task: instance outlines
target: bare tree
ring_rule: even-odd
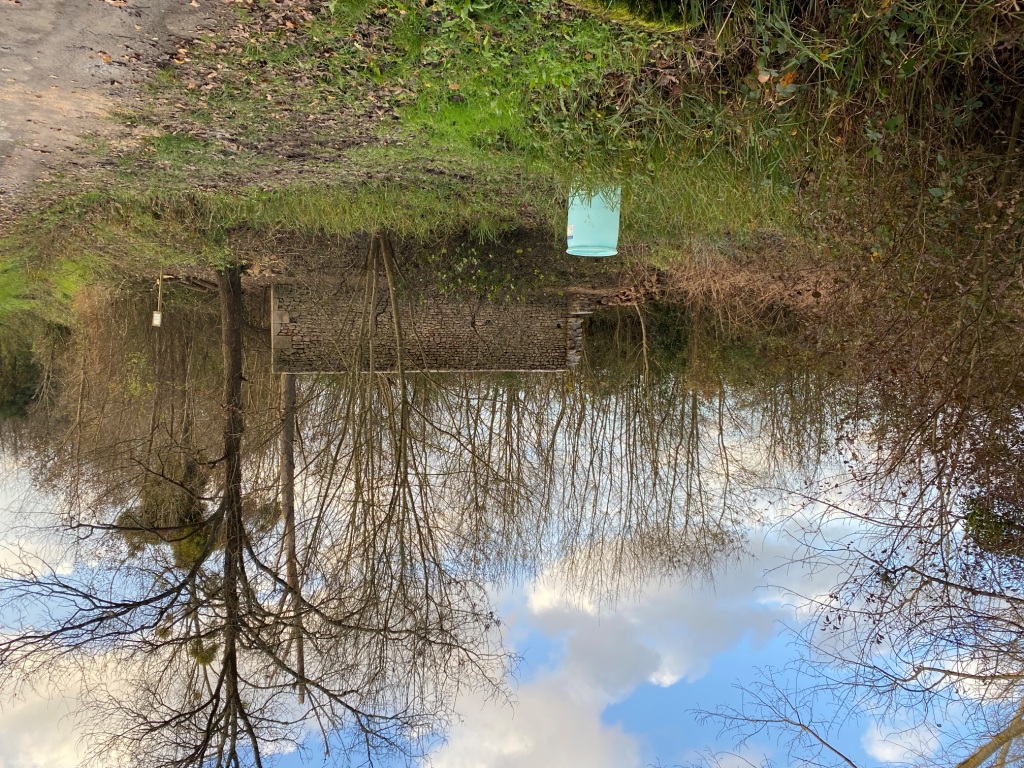
[[[82,713],[96,762],[149,765],[262,765],[266,751],[301,742],[310,725],[321,731],[325,745],[371,761],[378,752],[415,753],[418,743],[443,726],[456,691],[467,684],[499,691],[508,656],[498,646],[482,586],[456,577],[424,553],[430,539],[407,525],[363,529],[363,544],[342,553],[326,537],[308,542],[303,552],[307,588],[299,589],[294,556],[281,563],[281,538],[247,511],[246,501],[252,494],[244,477],[246,420],[244,406],[241,269],[229,266],[219,274],[223,371],[221,452],[209,462],[212,485],[203,491],[203,519],[187,523],[201,532],[202,548],[187,563],[166,553],[163,544],[128,545],[123,505],[110,488],[79,505],[64,551],[78,565],[69,575],[23,552],[5,571],[0,596],[8,630],[0,646],[4,685],[16,687],[44,679],[60,683],[77,671],[89,709]],[[126,528],[158,533],[173,541],[174,535],[147,521]],[[180,479],[164,475],[192,499],[198,490]]]
[[[796,466],[811,477],[832,423],[829,391],[800,376],[767,383],[757,397],[700,360],[712,341],[691,326],[672,366],[657,361],[657,319],[631,308],[607,327],[608,350],[591,349],[577,372],[564,376],[467,376],[407,371],[401,303],[404,265],[386,235],[373,236],[361,273],[362,306],[352,321],[364,340],[348,373],[274,380],[247,325],[239,267],[224,269],[218,278],[221,343],[207,342],[211,308],[197,299],[194,315],[170,311],[160,337],[114,333],[123,314],[98,301],[63,371],[58,416],[34,450],[39,483],[54,492],[60,556],[48,564],[23,552],[3,574],[0,603],[8,624],[0,648],[5,686],[81,679],[96,762],[177,766],[262,764],[266,756],[318,732],[329,749],[369,761],[381,751],[413,755],[450,720],[457,693],[470,685],[500,696],[509,662],[484,585],[557,565],[593,595],[613,596],[633,579],[708,575],[716,562],[741,547],[751,490],[766,487],[768,475]],[[745,466],[746,444],[768,435],[776,446],[772,461],[755,470]],[[396,370],[376,369],[378,321],[394,336]],[[145,314],[132,309],[135,326],[145,327]]]
[[[886,410],[860,422],[862,431],[843,445],[850,454],[845,479],[829,478],[814,492],[803,491],[808,505],[818,510],[802,531],[802,564],[840,574],[827,596],[799,595],[814,610],[814,619],[799,634],[803,655],[791,670],[767,674],[745,689],[746,707],[704,713],[744,740],[766,731],[787,742],[793,758],[823,765],[852,765],[851,759],[834,748],[834,736],[844,722],[874,718],[884,723],[896,717],[904,729],[927,735],[918,765],[1008,766],[1024,753],[1021,713],[1024,699],[1024,561],[1020,547],[1020,411],[1003,399],[985,409],[956,400],[943,403],[907,397],[898,408],[889,401]]]

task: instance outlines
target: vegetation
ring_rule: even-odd
[[[776,492],[784,469],[807,501],[806,560],[839,576],[834,591],[819,596],[804,665],[818,680],[796,701],[770,676],[753,688],[754,709],[716,713],[739,733],[788,733],[792,759],[827,764],[834,756],[827,723],[810,719],[818,697],[833,697],[832,721],[903,707],[922,721],[942,706],[966,706],[991,733],[968,732],[937,760],[974,766],[1019,757],[1021,682],[1021,402],[1024,397],[1024,227],[1021,223],[1024,11],[1003,0],[718,1],[424,0],[417,2],[243,0],[236,24],[180,50],[154,80],[146,108],[119,116],[134,146],[103,150],[116,167],[62,180],[0,240],[0,415],[29,413],[40,421],[26,451],[41,486],[67,493],[59,512],[67,549],[92,553],[98,566],[64,575],[25,561],[2,572],[0,603],[29,618],[55,593],[102,630],[93,636],[52,613],[52,635],[4,630],[0,682],[29,686],[55,659],[83,665],[115,644],[140,684],[126,704],[98,683],[99,711],[141,730],[106,734],[139,760],[151,745],[131,733],[158,734],[155,765],[229,764],[301,741],[315,718],[327,739],[411,755],[452,717],[450,688],[464,682],[499,694],[506,662],[482,585],[557,556],[613,595],[624,573],[705,573],[738,543],[754,497]],[[326,267],[363,269],[368,297],[392,304],[420,290],[489,301],[619,279],[624,307],[590,318],[585,360],[561,380],[413,376],[395,375],[320,377],[299,388],[279,415],[262,326],[248,324],[242,309],[242,273],[317,275]],[[558,262],[565,203],[574,189],[612,184],[623,187],[622,268]],[[199,291],[168,291],[168,324],[147,335],[149,304],[92,289],[169,270],[220,297],[218,309]],[[820,474],[836,448],[857,447],[842,484]],[[751,471],[726,446],[731,433],[763,446]],[[837,518],[865,532],[855,546],[822,538]],[[73,325],[77,334],[50,360],[47,339]]]
[[[0,409],[0,419],[25,415],[27,407],[35,395],[41,372],[30,343],[13,334],[2,337],[6,343],[0,353]]]
[[[668,268],[693,260],[694,243],[743,257],[751,237],[775,232],[791,266],[825,265],[887,289],[868,300],[898,303],[905,311],[944,270],[958,270],[937,292],[971,285],[973,305],[1011,307],[1016,294],[1004,294],[1016,264],[1020,99],[1019,11],[989,0],[964,5],[940,0],[842,4],[692,3],[603,7],[552,2],[308,3],[246,0],[237,25],[180,51],[157,78],[147,110],[121,116],[128,127],[146,127],[139,148],[115,154],[120,169],[50,208],[43,221],[75,224],[57,231],[33,223],[5,242],[6,259],[50,264],[71,251],[69,281],[78,283],[100,263],[131,269],[181,261],[213,266],[230,260],[239,233],[272,234],[287,230],[341,237],[378,229],[421,238],[468,231],[487,241],[523,224],[546,227],[556,239],[566,198],[573,185],[620,184],[624,187],[623,240],[649,263]]]
[[[987,500],[977,497],[969,497],[964,501],[966,533],[977,546],[987,552],[1006,555],[1019,555],[1024,545],[1024,511],[1019,506],[1001,503],[997,500]]]

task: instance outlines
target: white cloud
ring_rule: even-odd
[[[599,696],[592,696],[578,686],[566,685],[572,681],[564,676],[552,676],[524,685],[517,692],[515,708],[472,699],[459,702],[465,721],[453,734],[450,741],[433,756],[432,763],[436,768],[562,768],[573,765],[595,768],[636,768],[642,764],[638,741],[615,726],[605,726],[599,717],[606,702]]]
[[[27,687],[18,698],[4,702],[0,708],[0,768],[71,768],[81,761],[72,715],[77,704],[75,690],[64,696],[46,696]],[[49,499],[31,491],[26,471],[5,455],[0,454],[0,567],[15,567],[26,559],[33,561],[48,553],[44,537],[33,533],[31,526],[44,518]]]
[[[27,562],[36,565],[44,563],[59,573],[65,574],[71,571],[73,563],[67,556],[66,551],[48,529],[53,523],[53,510],[56,504],[55,499],[50,495],[33,488],[27,468],[19,466],[7,457],[0,453],[0,568],[14,568]]]
[[[539,614],[568,607],[580,612],[596,616],[599,612],[599,608],[595,601],[588,595],[577,592],[568,593],[562,578],[548,575],[533,582],[528,588],[527,601],[527,607],[533,614]]]
[[[530,623],[550,635],[565,633],[568,637],[566,664],[584,675],[603,679],[621,678],[616,685],[634,687],[643,681],[664,685],[683,679],[694,681],[706,674],[714,657],[748,637],[757,645],[768,641],[778,632],[780,622],[795,622],[803,613],[789,595],[789,591],[807,595],[827,593],[837,574],[823,569],[812,576],[796,567],[772,575],[773,587],[765,587],[764,571],[792,558],[792,543],[773,535],[756,555],[722,568],[711,585],[681,581],[653,581],[639,586],[636,599],[622,598],[613,611],[602,612],[568,594],[557,573],[549,573],[529,592]]]
[[[861,739],[861,745],[869,755],[880,762],[889,763],[909,763],[920,757],[933,755],[939,745],[939,739],[925,726],[908,729],[884,729],[877,723],[873,723]]]
[[[45,698],[29,691],[23,699],[11,703],[0,712],[0,768],[74,768],[81,760],[73,727],[72,713],[76,704],[73,698]]]
[[[623,701],[644,683],[665,686],[698,679],[707,673],[715,657],[749,637],[758,645],[775,636],[780,622],[796,621],[796,609],[781,597],[785,586],[809,595],[821,591],[835,574],[819,572],[812,579],[796,568],[775,575],[778,587],[764,590],[764,571],[791,557],[792,545],[774,535],[757,555],[724,568],[711,585],[655,580],[638,586],[638,597],[621,599],[614,610],[602,609],[554,569],[548,572],[527,589],[523,609],[510,615],[514,634],[538,631],[564,646],[556,667],[541,670],[516,691],[516,705],[507,707],[471,699],[459,701],[456,708],[465,718],[448,743],[433,755],[432,763],[439,768],[510,768],[579,765],[627,768],[644,764],[640,738],[602,721],[602,712],[610,705]]]

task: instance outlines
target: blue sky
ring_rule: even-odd
[[[778,565],[788,545],[775,535],[753,555],[723,568],[712,584],[671,581],[642,583],[637,594],[623,596],[612,609],[565,598],[557,573],[499,596],[508,625],[507,641],[524,657],[514,687],[517,707],[492,706],[470,697],[459,703],[464,722],[451,733],[448,744],[432,755],[432,763],[440,768],[507,768],[576,765],[617,767],[686,764],[703,748],[725,749],[732,744],[718,738],[716,725],[700,725],[690,710],[739,702],[735,685],[752,681],[757,667],[784,666],[796,650],[785,628],[798,624],[802,616],[781,590],[789,588],[807,595],[830,585],[834,574],[820,573],[813,578],[794,570],[772,575],[777,587],[766,588],[765,570]],[[864,748],[882,754],[867,741],[864,724],[853,724],[839,739],[843,750],[866,766],[880,762]],[[788,764],[772,743],[753,743],[745,754],[751,759],[775,752],[778,766]]]
[[[780,589],[810,594],[830,586],[835,574],[818,573],[813,580],[792,569],[772,574],[773,588],[766,588],[765,571],[790,558],[790,544],[778,534],[765,539],[752,536],[751,555],[722,566],[711,582],[649,579],[611,605],[570,598],[568,594],[587,594],[554,567],[538,579],[493,594],[505,622],[505,640],[523,658],[512,685],[513,707],[466,696],[456,704],[463,721],[453,729],[446,744],[431,754],[430,762],[438,768],[510,768],[579,765],[591,768],[683,764],[705,746],[720,747],[714,726],[699,726],[689,710],[737,701],[734,683],[751,681],[756,666],[783,665],[794,652],[788,639],[779,633],[800,619]],[[67,697],[31,697],[6,707],[0,721],[0,768],[62,768],[76,764],[75,736],[67,716],[73,707],[73,690]],[[861,747],[862,732],[850,732],[843,746],[867,765],[876,764]],[[0,492],[5,508],[12,509],[18,482]],[[279,764],[288,768],[304,764],[297,753],[283,757]],[[319,764],[315,747],[307,764]],[[754,745],[770,753],[771,744]]]
[[[752,682],[757,667],[785,665],[796,652],[784,628],[797,626],[804,616],[788,594],[814,595],[829,591],[838,574],[821,570],[812,576],[793,568],[765,573],[792,558],[792,542],[777,528],[773,534],[752,534],[749,555],[722,565],[710,582],[648,579],[610,605],[567,596],[587,593],[555,566],[535,580],[493,594],[505,624],[505,640],[523,658],[511,687],[515,705],[505,705],[467,695],[455,705],[462,719],[429,760],[437,768],[544,768],[569,765],[616,768],[683,765],[705,747],[725,750],[731,743],[718,739],[716,727],[697,723],[690,710],[737,702],[735,685]],[[73,690],[68,693],[72,700],[30,696],[5,708],[0,720],[0,768],[64,768],[76,764],[75,736],[67,716],[73,705]],[[886,733],[865,722],[851,724],[837,743],[861,765],[869,766],[902,756],[901,736],[885,741]],[[757,765],[764,754],[776,756],[776,765],[787,766],[786,757],[772,743],[752,743],[745,755]],[[285,755],[279,764],[288,768],[304,764],[300,754]],[[4,508],[13,508],[12,487],[8,484]],[[319,764],[315,747],[307,764]]]

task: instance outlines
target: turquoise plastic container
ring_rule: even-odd
[[[596,192],[581,191],[573,194],[569,202],[567,232],[567,254],[592,257],[604,257],[616,255],[618,238],[621,200],[621,188]]]

